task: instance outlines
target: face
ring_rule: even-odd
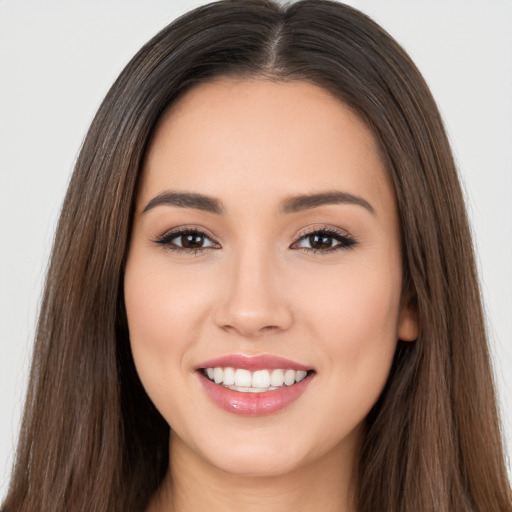
[[[266,80],[235,81],[226,79],[196,86],[174,104],[159,123],[146,158],[138,198],[124,284],[131,345],[136,368],[147,393],[172,428],[171,447],[227,472],[243,475],[279,475],[312,464],[330,455],[354,454],[364,418],[375,403],[387,378],[398,338],[414,339],[417,327],[409,309],[399,307],[402,281],[399,229],[394,192],[371,132],[353,112],[323,89],[304,82],[277,83]]]

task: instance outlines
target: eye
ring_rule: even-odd
[[[346,233],[341,231],[330,228],[323,228],[310,231],[302,235],[292,244],[291,248],[314,253],[327,254],[342,249],[347,249],[354,246],[357,242]],[[182,228],[169,231],[165,233],[153,241],[157,244],[177,253],[187,253],[196,255],[203,252],[208,249],[217,249],[221,247],[218,243],[214,242],[206,233],[195,228]]]
[[[321,228],[303,234],[290,248],[297,248],[307,252],[326,254],[343,249],[348,249],[356,245],[357,242],[347,233],[330,228]]]
[[[157,238],[154,242],[172,251],[179,252],[191,253],[195,254],[200,253],[207,249],[220,247],[220,245],[212,241],[210,237],[200,230],[193,228],[184,228],[168,232]]]

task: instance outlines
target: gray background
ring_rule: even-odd
[[[0,498],[5,495],[25,389],[35,322],[49,250],[60,206],[75,158],[92,117],[107,90],[122,68],[143,43],[178,15],[204,2],[196,1],[70,1],[0,0]],[[512,2],[508,0],[442,0],[434,1],[363,0],[348,2],[375,18],[404,46],[425,76],[440,106],[453,146],[466,192],[476,243],[506,440],[511,446],[512,432],[512,401],[508,398],[512,388]]]

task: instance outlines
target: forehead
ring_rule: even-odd
[[[201,84],[191,89],[170,107],[159,122],[146,156],[140,195],[145,199],[166,189],[189,190],[219,197],[227,195],[234,200],[233,193],[247,205],[254,201],[282,197],[306,192],[310,193],[340,188],[349,193],[371,196],[376,208],[389,208],[389,201],[394,202],[393,190],[387,173],[380,157],[375,137],[362,120],[349,108],[325,89],[304,81],[278,82],[262,79],[240,80],[223,79]]]

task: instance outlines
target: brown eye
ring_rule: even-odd
[[[333,237],[328,235],[322,234],[314,234],[309,236],[309,243],[312,249],[321,250],[330,249],[333,245]]]
[[[293,244],[292,248],[297,248],[307,252],[320,253],[327,254],[342,249],[347,249],[357,244],[357,242],[347,234],[333,229],[319,229],[305,234],[301,237]]]
[[[201,248],[204,242],[204,235],[197,233],[192,233],[188,234],[183,234],[175,238],[181,238],[182,242],[181,247],[188,249],[194,249]]]
[[[183,229],[181,230],[168,232],[155,240],[155,243],[173,251],[182,252],[198,253],[208,249],[215,249],[221,247],[211,240],[212,239],[203,232],[193,229]]]

